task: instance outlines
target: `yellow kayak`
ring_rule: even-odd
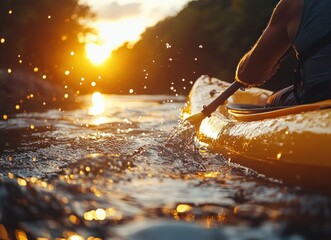
[[[239,90],[222,106],[217,109],[210,117],[203,120],[197,133],[198,139],[209,147],[211,151],[221,154],[230,161],[235,162],[254,169],[269,176],[280,178],[292,183],[305,182],[307,186],[326,185],[331,190],[331,100],[270,111],[252,112],[241,111],[237,109],[227,109],[225,105],[244,104],[250,104],[263,106],[271,92],[258,88],[251,88],[244,91]],[[207,76],[203,76],[195,82],[189,95],[187,103],[182,112],[183,119],[200,112],[203,105],[207,105],[229,86],[230,84]]]

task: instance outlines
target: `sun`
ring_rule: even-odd
[[[104,45],[93,43],[87,43],[85,46],[86,54],[91,63],[95,65],[101,65],[110,57],[111,53],[111,52],[106,45]]]
[[[140,36],[144,29],[145,23],[143,20],[139,20],[133,19],[127,18],[129,19],[123,19],[116,21],[98,21],[93,25],[97,32],[97,35],[89,36],[87,41],[85,47],[86,54],[91,63],[95,65],[102,65],[107,59],[111,57],[112,51],[118,48],[126,42],[133,43],[139,40]]]

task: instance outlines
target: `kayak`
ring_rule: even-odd
[[[321,187],[331,190],[330,182],[331,178],[331,100],[315,103],[276,109],[271,111],[263,107],[272,92],[259,88],[250,88],[243,91],[239,90],[235,93],[209,117],[205,118],[197,131],[197,139],[211,151],[220,154],[230,162],[235,162],[271,177],[283,180],[290,183],[299,184],[314,188]],[[208,76],[201,76],[194,84],[181,114],[183,119],[200,112],[203,106],[211,102],[231,84]],[[243,106],[256,106],[252,108],[241,108],[241,104],[251,104]]]

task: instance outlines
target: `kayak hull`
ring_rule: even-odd
[[[331,178],[328,173],[331,169],[331,108],[319,110],[316,105],[300,106],[294,108],[274,111],[267,114],[237,114],[227,110],[225,106],[221,106],[210,117],[203,120],[197,133],[198,139],[206,145],[212,151],[221,154],[230,161],[235,162],[254,169],[261,173],[283,179],[287,179],[294,183],[307,181],[303,177],[308,177],[308,183],[317,181],[316,176],[320,180],[319,185],[325,182],[328,183]],[[207,105],[230,85],[212,77],[202,76],[194,84],[182,113],[183,118],[199,113],[203,105]],[[257,88],[252,88],[245,91],[239,91],[228,99],[227,103],[245,103],[257,105],[263,105],[271,92]],[[324,172],[324,179],[320,176]]]

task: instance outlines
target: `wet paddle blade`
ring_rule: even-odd
[[[185,121],[189,122],[192,125],[197,129],[195,130],[198,130],[203,119],[207,117],[201,112],[196,114],[195,114],[185,119]]]

